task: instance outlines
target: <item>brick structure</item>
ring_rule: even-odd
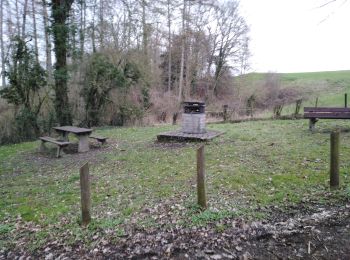
[[[184,102],[184,111],[182,117],[182,131],[183,133],[192,134],[201,134],[206,133],[205,124],[205,103],[203,102]]]

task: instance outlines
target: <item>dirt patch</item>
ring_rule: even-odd
[[[31,256],[48,259],[78,259],[82,257],[86,259],[295,259],[299,258],[312,259],[350,259],[350,205],[348,201],[342,205],[334,206],[320,206],[308,207],[306,211],[298,214],[293,209],[291,213],[284,214],[280,212],[271,215],[267,221],[261,221],[247,222],[243,219],[235,218],[228,218],[220,221],[220,223],[214,222],[202,227],[162,226],[146,229],[130,228],[127,235],[120,236],[115,240],[102,236],[97,236],[92,248],[80,243],[72,246],[60,245],[56,241],[35,252]],[[18,248],[11,252],[0,252],[0,259],[15,258],[21,256],[29,257],[29,254]],[[273,208],[264,210],[273,212]]]
[[[48,166],[57,164],[57,160],[59,160],[65,165],[73,163],[75,165],[79,165],[87,161],[91,163],[97,163],[103,160],[103,154],[113,151],[118,149],[119,144],[114,140],[108,140],[108,143],[102,146],[96,143],[90,143],[90,151],[83,153],[78,153],[78,144],[74,143],[63,149],[62,157],[56,159],[56,147],[52,146],[49,147],[47,152],[40,152],[37,150],[30,153],[24,154],[22,160],[29,162],[36,162],[35,164],[40,166],[41,165],[46,167]]]

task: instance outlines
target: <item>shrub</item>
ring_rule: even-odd
[[[15,114],[15,127],[16,127],[19,140],[24,140],[31,139],[38,136],[40,133],[40,128],[38,122],[38,117],[42,105],[46,97],[46,95],[41,96],[40,89],[46,85],[46,74],[44,70],[36,60],[32,49],[27,46],[27,42],[15,36],[13,49],[11,56],[7,64],[7,68],[5,74],[9,82],[9,86],[0,91],[0,95],[10,104],[13,104],[19,112]]]
[[[110,97],[110,92],[114,89],[122,89],[126,92],[129,87],[134,83],[138,81],[140,74],[137,68],[134,64],[128,62],[121,68],[113,64],[106,55],[99,53],[94,53],[89,59],[84,74],[82,96],[85,102],[86,116],[85,122],[87,126],[95,126],[100,124],[101,113],[105,105],[111,102]],[[125,112],[121,112],[122,115]],[[129,114],[126,111],[125,114]]]

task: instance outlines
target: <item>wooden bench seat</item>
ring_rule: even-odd
[[[89,138],[97,140],[97,141],[103,145],[105,144],[108,138],[107,137],[97,136],[90,135]]]
[[[313,131],[315,127],[315,123],[319,120],[317,119],[350,119],[350,108],[345,107],[341,108],[337,107],[304,107],[304,118],[310,119],[309,120],[309,129]]]
[[[40,151],[44,151],[45,149],[45,143],[47,142],[52,143],[56,145],[57,145],[57,151],[56,156],[57,158],[61,156],[61,150],[62,148],[67,146],[72,143],[65,141],[57,140],[51,137],[46,136],[44,137],[39,137],[39,138],[42,142],[41,141]]]

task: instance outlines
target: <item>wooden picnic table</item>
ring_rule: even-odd
[[[75,127],[73,126],[61,126],[59,127],[53,127],[62,137],[64,141],[69,141],[68,138],[68,133],[72,133],[76,135],[79,141],[78,148],[78,152],[85,152],[89,151],[89,135],[92,133],[93,129]]]

